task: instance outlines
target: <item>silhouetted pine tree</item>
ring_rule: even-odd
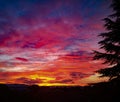
[[[110,15],[107,17],[103,19],[105,23],[104,26],[106,28],[106,32],[100,34],[99,36],[103,38],[104,39],[97,43],[100,45],[100,49],[103,49],[105,53],[97,51],[94,51],[94,60],[98,60],[100,59],[104,60],[104,64],[107,64],[111,66],[111,67],[106,68],[95,71],[97,72],[102,75],[100,76],[103,77],[109,77],[109,80],[111,80],[115,78],[120,79],[120,0],[112,0],[112,3],[110,7],[112,7],[112,8],[114,12],[112,15]]]

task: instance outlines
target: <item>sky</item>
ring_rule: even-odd
[[[87,83],[96,82],[102,80],[98,78],[99,75],[95,73],[95,71],[106,66],[100,63],[103,61],[95,61],[92,59],[93,55],[93,50],[99,50],[99,45],[96,43],[101,40],[97,35],[105,31],[102,19],[108,16],[113,11],[109,7],[112,0],[0,0],[0,83],[11,84],[24,84],[31,85],[36,84],[42,86],[63,86],[63,85],[67,86],[74,85],[72,86],[81,85],[86,85]]]

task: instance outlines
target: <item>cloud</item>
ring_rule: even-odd
[[[80,72],[71,72],[70,75],[72,78],[84,78],[90,76],[92,74],[87,74]]]
[[[16,57],[15,59],[25,62],[28,61],[26,58]]]
[[[61,80],[58,80],[50,81],[51,84],[54,83],[67,84],[73,84],[74,82],[74,80],[72,79],[65,79]]]
[[[23,77],[19,78],[17,78],[15,82],[18,83],[28,84],[29,85],[38,84],[42,83],[42,80],[38,79],[31,79]]]
[[[68,84],[72,83],[70,84],[74,83],[72,79],[66,79],[64,80],[58,81],[58,83],[70,83]]]
[[[72,51],[64,56],[63,57],[64,59],[73,61],[74,63],[74,61],[78,61],[82,63],[83,62],[85,62],[91,60],[92,56],[91,52],[86,51],[82,50],[75,50],[77,51]],[[71,63],[72,63],[73,62],[71,62]]]
[[[29,84],[42,82],[36,78],[35,80],[26,78],[26,76],[30,77],[30,75],[38,74],[49,79],[48,77],[53,77],[57,79],[54,82],[58,81],[60,83],[71,83],[76,80],[78,85],[77,77],[79,79],[89,76],[95,70],[103,67],[100,62],[96,63],[93,62],[91,53],[93,49],[98,49],[97,42],[100,39],[96,37],[97,33],[104,31],[102,24],[103,24],[100,20],[111,11],[107,9],[108,0],[82,0],[84,1],[76,0],[51,0],[53,1],[45,0],[28,0],[16,1],[12,2],[4,0],[0,0],[0,59],[0,75],[3,82],[15,82],[16,77],[17,78],[16,82]],[[7,74],[2,74],[5,73]]]

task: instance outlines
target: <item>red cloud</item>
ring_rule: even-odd
[[[16,57],[17,60],[24,61],[28,61],[26,58]]]

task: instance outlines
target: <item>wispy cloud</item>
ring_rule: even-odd
[[[50,83],[80,84],[81,79],[89,76],[94,73],[94,70],[98,69],[103,66],[100,62],[96,62],[92,61],[92,56],[91,52],[95,49],[98,49],[97,44],[98,39],[97,34],[104,31],[101,20],[102,18],[111,12],[108,8],[109,0],[100,0],[102,1],[94,0],[93,1],[87,0],[79,1],[81,0],[67,0],[63,1],[59,0],[51,0],[51,2],[48,0],[21,0],[8,2],[10,1],[6,0],[0,2],[0,82],[9,83],[13,83],[15,82],[29,84]],[[38,75],[36,79],[32,79],[30,75],[37,75]],[[55,79],[53,80],[49,79],[48,77]],[[44,77],[44,80],[40,79]]]

